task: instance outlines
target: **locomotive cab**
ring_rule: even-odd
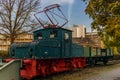
[[[35,41],[39,41],[39,43],[36,47],[36,52],[35,54],[37,58],[63,58],[67,57],[71,55],[71,51],[72,37],[72,31],[62,28],[46,28],[48,29],[43,29],[35,31],[34,34],[34,39]]]

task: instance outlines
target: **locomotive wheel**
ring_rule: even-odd
[[[51,69],[52,68],[48,67],[46,69],[46,74],[49,75],[51,74]]]
[[[21,80],[28,80],[25,78],[21,78]]]
[[[90,61],[89,59],[89,64],[91,67],[96,65],[97,61],[95,59],[91,59]]]
[[[104,59],[103,62],[104,65],[107,65],[108,61],[107,59]]]

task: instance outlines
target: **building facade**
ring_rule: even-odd
[[[103,48],[103,41],[102,41],[100,36],[99,36],[97,32],[87,32],[86,34],[86,38],[88,38],[91,42],[88,41],[88,44],[92,46],[92,45],[96,47],[100,47]]]
[[[0,35],[0,51],[8,51],[9,49],[10,44],[10,40],[6,38],[2,35]],[[15,42],[32,42],[33,40],[33,35],[31,34],[21,34],[23,35],[19,35],[15,40]]]
[[[88,32],[86,33],[84,38],[73,38],[72,40],[73,42],[81,45],[86,46],[99,47],[104,48],[104,44],[100,37],[97,33],[98,32]]]
[[[86,32],[86,27],[83,25],[73,25],[73,27],[67,28],[73,31],[72,33],[72,37],[75,38],[79,38],[83,37],[84,39]]]

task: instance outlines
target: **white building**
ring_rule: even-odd
[[[73,25],[73,27],[67,28],[73,31],[72,33],[72,37],[75,38],[79,38],[83,37],[84,38],[86,33],[86,29],[85,25]]]

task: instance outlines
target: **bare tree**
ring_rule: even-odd
[[[8,38],[9,39],[11,44],[13,43],[15,39],[18,35],[32,31],[34,27],[33,26],[32,24],[36,24],[34,23],[35,21],[32,14],[40,8],[40,0],[0,0],[0,34],[1,34]]]

